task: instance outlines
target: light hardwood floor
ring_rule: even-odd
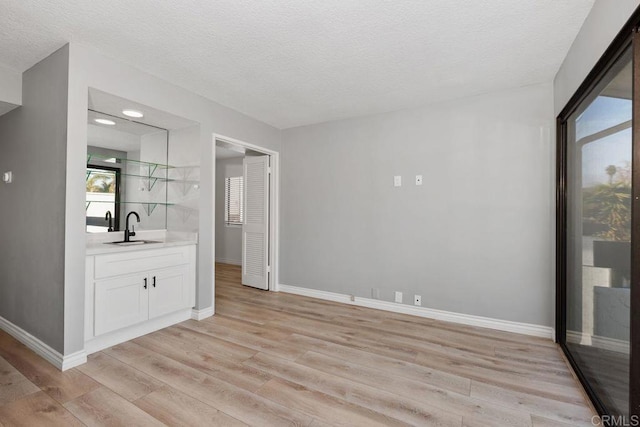
[[[239,267],[217,264],[216,316],[200,322],[189,321],[92,355],[86,365],[61,373],[8,335],[0,331],[0,426],[89,425],[280,426],[284,425],[319,426],[336,425],[359,426],[431,425],[448,426],[591,426],[591,412],[557,348],[551,341],[346,305],[292,295],[255,290],[241,286]]]

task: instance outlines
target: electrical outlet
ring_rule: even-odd
[[[398,303],[402,303],[403,296],[402,292],[395,291],[395,302]]]
[[[397,187],[401,187],[402,183],[402,177],[400,176],[394,176],[394,186]]]
[[[414,295],[414,305],[419,306],[421,306],[421,296],[419,295]]]
[[[422,175],[416,175],[415,182],[416,186],[421,186],[423,183],[423,179]]]

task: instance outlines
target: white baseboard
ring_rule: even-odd
[[[555,338],[555,332],[553,328],[546,326],[523,323],[490,318],[445,311],[423,307],[406,305],[379,300],[357,297],[352,301],[349,295],[279,284],[278,291],[315,298],[375,309],[411,315],[461,324],[498,330],[551,339]]]
[[[566,336],[567,342],[587,346],[591,346],[595,348],[602,349],[624,354],[630,354],[630,342],[618,339],[588,334],[576,331],[567,331]]]
[[[60,353],[42,341],[6,319],[0,317],[0,328],[22,343],[37,354],[60,370],[64,371],[80,365],[86,363],[87,359],[87,353],[83,350],[64,356]]]
[[[81,365],[87,362],[87,353],[84,349],[80,351],[76,352],[69,355],[64,356],[63,358],[61,370],[64,371]]]
[[[625,354],[630,354],[630,342],[622,340],[611,338],[599,336],[592,336],[592,343],[594,347],[598,348],[612,351]]]
[[[592,346],[592,335],[576,331],[566,331],[566,341],[569,343],[578,344],[588,346]]]
[[[241,266],[242,265],[242,261],[241,260],[237,260],[222,258],[217,258],[216,257],[215,262],[220,263],[235,265]]]
[[[214,307],[206,307],[208,308],[200,309],[201,310],[196,309],[192,309],[191,319],[199,321],[212,316],[214,315]]]
[[[125,328],[101,335],[85,341],[85,350],[88,355],[147,334],[173,325],[192,318],[192,309],[188,308],[172,313]]]

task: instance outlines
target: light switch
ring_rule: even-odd
[[[398,303],[402,303],[403,297],[403,296],[402,292],[396,291],[395,294],[395,302]]]
[[[400,187],[402,184],[402,177],[400,176],[394,176],[394,187]]]
[[[2,178],[3,182],[8,183],[12,183],[13,178],[11,170],[7,172],[4,172]]]
[[[416,174],[415,183],[417,186],[421,186],[423,182],[423,178],[422,175],[417,175]]]

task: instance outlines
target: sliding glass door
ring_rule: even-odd
[[[569,117],[565,124],[567,143],[567,180],[566,327],[565,344],[574,361],[605,408],[610,414],[629,415],[629,371],[631,254],[632,101],[632,71],[631,50],[627,49],[606,74],[600,82]]]
[[[557,340],[602,418],[602,425],[640,425],[640,127],[640,35],[637,30],[640,20],[640,7],[611,45],[558,117],[557,222]]]

